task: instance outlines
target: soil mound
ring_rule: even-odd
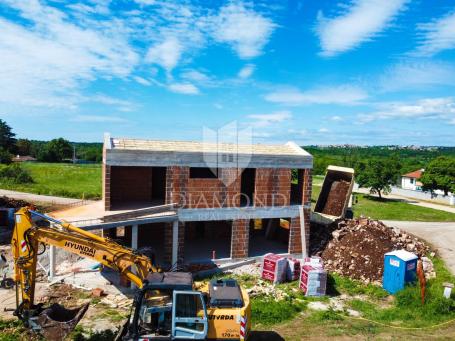
[[[389,227],[378,221],[361,218],[352,220],[344,220],[327,227],[319,225],[312,225],[311,237],[311,245],[313,245],[312,254],[316,254],[322,257],[327,270],[355,279],[368,283],[372,282],[379,285],[382,280],[383,270],[384,254],[394,250],[403,249],[416,254],[421,257],[430,252],[430,248],[421,240],[398,229]]]
[[[335,181],[331,184],[331,188],[328,194],[325,206],[320,213],[336,216],[340,216],[342,213],[346,199],[347,194],[350,186],[350,183],[341,179],[340,181]]]

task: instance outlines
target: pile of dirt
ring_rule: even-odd
[[[325,205],[321,212],[321,213],[336,216],[342,215],[343,208],[346,201],[347,194],[349,190],[350,184],[349,182],[342,180],[338,181],[334,181],[331,185],[330,191],[328,193]]]
[[[394,250],[404,249],[419,256],[423,256],[430,252],[430,248],[423,242],[417,238],[401,231],[395,228],[391,228],[378,221],[362,218],[351,220],[344,220],[327,227],[319,225],[313,225],[311,233],[312,254],[320,255],[324,261],[326,269],[339,274],[368,283],[380,284],[382,279],[383,270],[384,254]]]
[[[0,207],[9,208],[13,208],[18,209],[22,207],[31,206],[31,204],[25,201],[6,197],[7,196],[4,196],[0,197]]]

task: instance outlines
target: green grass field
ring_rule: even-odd
[[[354,193],[355,197],[357,201],[353,207],[355,217],[358,217],[362,215],[373,219],[384,220],[418,221],[447,222],[455,222],[455,214],[443,211],[408,204],[408,203],[392,199],[380,199],[376,197],[365,194]],[[312,191],[312,205],[314,206],[321,190],[321,185],[314,184]]]
[[[59,163],[25,163],[21,166],[29,171],[35,183],[25,184],[16,184],[0,181],[0,188],[40,194],[47,195],[52,195],[66,197],[92,199],[100,199],[102,182],[101,168],[101,164],[89,164],[85,165],[81,164],[76,165]]]

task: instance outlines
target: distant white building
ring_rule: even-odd
[[[406,174],[401,176],[401,186],[403,189],[416,190],[421,190],[422,188],[422,183],[419,181],[424,171],[424,169],[420,169]]]

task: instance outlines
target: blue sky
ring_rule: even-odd
[[[292,140],[300,144],[350,144],[453,145],[455,133],[455,5],[453,1],[381,0],[325,1],[321,0],[244,2],[188,1],[175,2],[155,0],[116,1],[102,0],[72,1],[0,0],[0,117],[10,124],[19,137],[46,139],[62,136],[73,141],[102,141],[103,132],[110,132],[112,136],[160,139],[200,140],[204,127],[215,129],[236,120],[240,127],[252,127],[255,143],[280,143]]]

